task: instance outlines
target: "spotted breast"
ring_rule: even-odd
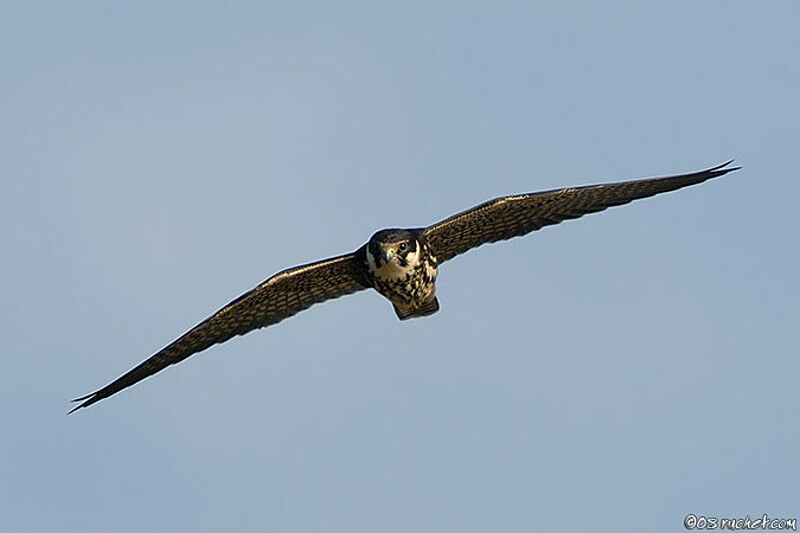
[[[398,229],[387,229],[375,233],[366,245],[365,260],[370,281],[377,291],[392,302],[397,316],[402,320],[430,315],[439,310],[439,304],[436,296],[435,281],[437,273],[436,259],[433,255],[421,231]]]

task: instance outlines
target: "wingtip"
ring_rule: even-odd
[[[723,176],[727,174],[741,169],[741,166],[729,167],[730,164],[733,163],[734,159],[730,159],[730,160],[701,172],[700,173],[708,176],[711,178]]]
[[[67,414],[71,414],[76,411],[83,408],[87,407],[92,404],[99,400],[96,393],[93,393],[71,400],[71,403],[82,402],[78,405],[72,408]]]
[[[736,160],[732,158],[725,162],[707,170],[714,171],[722,170],[726,172],[729,172],[741,169],[741,166],[726,168]]]

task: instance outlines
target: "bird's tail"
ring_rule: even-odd
[[[422,303],[417,306],[398,307],[398,305],[394,304],[394,309],[399,319],[404,320],[412,318],[428,316],[436,312],[440,309],[438,299],[434,296],[433,298]]]

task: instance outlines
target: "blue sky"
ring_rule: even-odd
[[[0,114],[2,275],[6,282],[1,313],[3,434],[0,444],[0,524],[5,531],[534,531],[538,530],[677,531],[687,513],[721,517],[798,515],[800,334],[798,128],[798,7],[796,2],[680,1],[583,3],[275,3],[140,2],[128,5],[16,3],[0,8]],[[68,400],[100,387],[150,355],[228,301],[283,268],[356,249],[381,227],[426,225],[491,197],[520,192],[697,170],[735,157],[744,169],[723,179],[544,229],[523,239],[481,248],[442,266],[438,286],[441,311],[428,319],[398,323],[389,303],[370,291],[318,306],[281,324],[210,349],[92,408],[67,417]]]

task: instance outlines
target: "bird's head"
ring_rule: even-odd
[[[401,229],[387,229],[376,232],[370,239],[367,245],[367,253],[370,264],[379,269],[386,265],[393,264],[404,268],[417,263],[419,258],[420,244],[414,232]]]

